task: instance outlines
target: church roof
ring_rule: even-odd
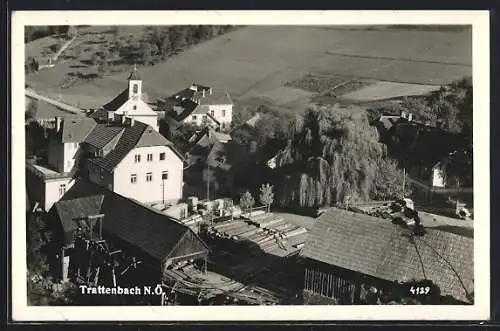
[[[134,66],[134,69],[129,76],[128,80],[141,80],[141,78],[138,71],[137,70],[136,66]]]

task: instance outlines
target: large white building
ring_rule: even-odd
[[[54,203],[58,201],[73,184],[76,177],[83,176],[103,187],[124,196],[144,203],[157,202],[175,202],[182,198],[183,174],[183,157],[170,142],[149,125],[124,115],[115,115],[113,120],[106,117],[100,118],[89,118],[80,116],[57,118],[55,131],[50,133],[47,164],[28,164],[27,169],[27,191],[32,200],[37,201],[44,210],[49,210]]]
[[[101,111],[105,111],[107,114],[109,119],[113,119],[117,115],[124,115],[151,126],[154,130],[159,131],[158,118],[157,112],[156,112],[143,100],[142,81],[136,68],[134,70],[130,75],[128,79],[128,85],[126,89],[121,92],[121,93],[108,103],[102,107]]]
[[[233,102],[228,92],[213,92],[212,88],[195,84],[192,84],[191,86],[175,94],[166,100],[167,108],[171,107],[171,109],[167,109],[167,115],[180,122],[194,124],[198,126],[203,126],[208,125],[222,131],[228,131],[231,126],[233,111]]]

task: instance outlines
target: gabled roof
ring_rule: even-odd
[[[73,233],[77,230],[78,226],[77,220],[85,218],[88,216],[100,214],[104,195],[100,194],[78,198],[70,200],[64,200],[58,201],[55,205],[55,209],[61,223],[65,236],[64,240],[66,244],[71,244]]]
[[[117,124],[110,126],[106,126],[106,124],[100,124],[99,129],[95,132],[100,134],[93,138],[91,133],[86,141],[91,141],[93,145],[104,146],[112,140],[117,134],[121,135],[113,149],[104,157],[92,159],[89,161],[111,172],[132,149],[141,147],[160,146],[169,146],[178,157],[183,161],[183,156],[175,148],[173,144],[159,133],[149,126],[139,121],[135,120],[133,125],[124,125]],[[97,136],[103,136],[101,142]]]
[[[99,149],[104,147],[118,135],[123,133],[126,127],[120,126],[111,126],[107,124],[103,123],[98,123],[90,133],[85,140],[85,144],[86,143]]]
[[[97,124],[93,119],[87,117],[81,116],[74,116],[70,117],[64,117],[62,124],[62,143],[70,143],[75,142],[79,143],[84,141]]]
[[[91,162],[92,162],[108,171],[112,171],[130,151],[134,148],[141,137],[143,133],[148,126],[140,121],[134,121],[134,125],[124,127],[122,135],[118,141],[114,149],[105,156],[101,158],[92,159]]]
[[[318,218],[301,253],[304,257],[364,274],[389,281],[397,280],[401,282],[426,279],[431,280],[440,287],[441,295],[450,295],[463,302],[469,302],[467,295],[474,291],[473,238],[463,236],[431,228],[426,228],[427,233],[423,236],[413,236],[411,230],[394,224],[387,220],[348,211],[332,208]]]
[[[104,214],[103,223],[104,236],[111,235],[125,242],[129,245],[140,250],[147,255],[159,261],[163,261],[168,256],[175,251],[177,245],[187,232],[193,232],[190,228],[150,207],[107,190],[103,190],[96,185],[82,179],[78,179],[61,201],[57,202],[54,206],[67,237],[65,241],[71,241],[73,233],[76,229],[75,219],[96,214]],[[208,248],[196,234],[192,233],[193,237],[197,239],[191,246],[192,251],[183,253],[190,254],[207,252]]]
[[[211,94],[207,94],[204,98],[201,98],[200,103],[200,104],[205,105],[230,105],[234,104],[228,92],[215,92]]]
[[[124,90],[118,95],[108,103],[103,106],[103,108],[107,111],[114,111],[118,110],[121,106],[129,100],[129,89],[127,88]]]
[[[167,114],[174,119],[178,121],[182,121],[192,114],[198,106],[198,104],[190,99],[186,99],[175,104],[183,108],[183,110],[181,113],[177,113],[173,108],[169,110]]]

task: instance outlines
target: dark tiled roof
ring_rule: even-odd
[[[190,99],[194,96],[196,92],[193,90],[189,88],[186,88],[176,93],[170,97],[170,99],[175,100],[182,100],[183,98]],[[179,99],[176,98],[178,97]]]
[[[118,141],[114,149],[108,153],[105,157],[101,158],[93,159],[91,161],[101,167],[108,171],[112,171],[130,151],[134,148],[144,132],[148,126],[143,123],[138,121],[134,121],[134,125],[124,127],[122,135]]]
[[[182,121],[192,114],[195,109],[197,108],[198,104],[190,99],[186,99],[176,104],[179,106],[183,108],[184,109],[180,114],[175,111],[172,109],[168,112],[168,116],[169,116],[178,121]]]
[[[474,272],[473,259],[473,239],[455,234],[430,228],[426,229],[427,233],[423,236],[411,236],[410,230],[393,224],[389,221],[365,215],[332,208],[317,219],[304,248],[300,254],[308,258],[389,281],[406,281],[424,279],[429,279],[436,283],[440,288],[442,295],[450,295],[464,302],[468,302],[467,295],[474,291],[473,281]]]
[[[249,154],[247,149],[238,144],[231,141],[225,143],[218,141],[213,144],[213,145],[207,158],[207,162],[211,167],[215,168],[219,168],[223,170],[230,170],[234,165],[247,163],[249,159]]]
[[[129,97],[129,91],[127,87],[126,89],[108,103],[103,106],[104,109],[108,111],[115,111],[119,109],[124,103],[128,101]]]
[[[95,214],[104,214],[103,225],[104,236],[109,234],[122,240],[157,260],[162,261],[172,253],[183,236],[192,230],[169,217],[151,208],[107,190],[103,190],[91,183],[80,178],[71,188],[61,201],[55,204],[62,224],[68,232],[74,231],[75,227],[72,220],[76,217]],[[207,246],[193,233],[198,240],[191,245],[191,250],[183,254],[207,252]],[[86,197],[76,199],[73,197]]]
[[[62,128],[62,142],[64,143],[79,142],[77,143],[83,142],[92,130],[93,130],[97,123],[92,119],[87,117],[79,116],[74,116],[72,117],[67,117],[63,119]]]
[[[212,105],[229,104],[233,104],[228,92],[216,92],[212,94],[206,94],[205,98],[201,98],[200,103],[200,104],[207,105]]]
[[[119,134],[122,134],[125,128],[126,127],[120,126],[112,126],[102,123],[98,123],[95,127],[85,140],[86,143],[99,149],[104,147]]]
[[[65,236],[64,240],[66,244],[70,244],[74,233],[78,227],[77,221],[88,216],[100,214],[102,203],[105,195],[97,194],[91,196],[78,198],[70,200],[62,200],[55,203],[55,209],[59,217]]]

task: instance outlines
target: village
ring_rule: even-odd
[[[406,155],[400,146],[407,146],[418,162],[409,158],[400,177],[376,184],[381,187],[392,185],[396,191],[365,199],[353,193],[334,199],[322,186],[322,160],[315,166],[310,155],[306,166],[319,170],[317,182],[311,182],[312,175],[300,182],[299,197],[290,197],[287,184],[296,174],[290,151],[304,149],[302,135],[295,138],[242,142],[274,115],[263,106],[243,121],[235,122],[239,108],[235,105],[230,88],[219,89],[193,75],[191,84],[175,93],[153,100],[144,89],[147,79],[138,65],[134,64],[126,79],[120,82],[122,91],[99,107],[85,108],[63,102],[26,86],[26,220],[37,218],[51,234],[44,249],[56,289],[70,283],[83,288],[162,288],[157,294],[92,296],[80,289],[73,300],[83,305],[289,305],[316,304],[470,304],[474,303],[473,220],[472,188],[449,187],[440,163],[444,158],[424,160],[418,154],[430,144],[437,154],[451,158],[459,152],[448,147],[457,139],[457,134],[446,131],[440,122],[434,124],[417,119],[411,111],[377,113],[369,125],[395,155]],[[425,297],[411,292],[412,288],[427,288]]]

